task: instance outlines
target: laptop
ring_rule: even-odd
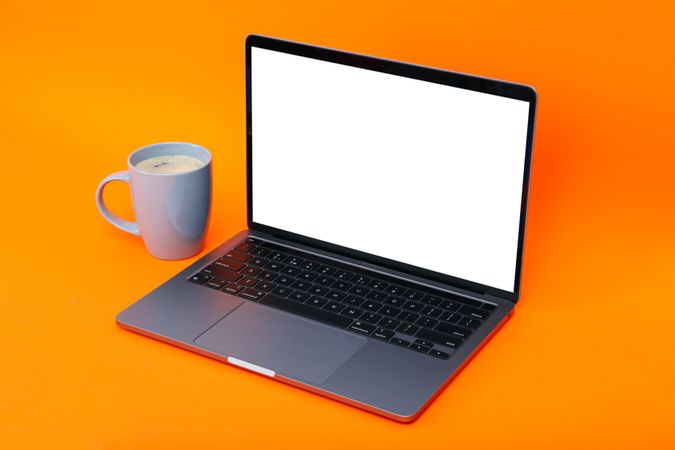
[[[247,176],[247,227],[117,315],[117,323],[122,327],[398,421],[413,421],[512,314],[519,293],[536,100],[536,92],[528,86],[251,34],[246,40]]]

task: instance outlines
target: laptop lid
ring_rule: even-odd
[[[249,227],[297,242],[480,293],[518,301],[536,102],[536,94],[532,87],[260,36],[250,35],[246,42],[247,118],[247,182]]]

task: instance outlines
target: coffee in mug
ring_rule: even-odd
[[[141,161],[136,164],[136,168],[149,173],[172,174],[187,172],[203,167],[204,163],[198,159],[190,156],[177,154],[178,155],[163,155],[149,158]]]
[[[132,153],[127,160],[128,170],[113,173],[104,179],[99,185],[96,196],[98,209],[107,220],[117,227],[129,233],[142,237],[148,251],[157,258],[172,260],[188,258],[198,253],[202,250],[210,212],[211,196],[211,155],[205,148],[194,144],[175,142],[169,142],[146,146]],[[130,184],[136,222],[126,221],[112,214],[103,202],[103,189],[110,181],[122,181]]]

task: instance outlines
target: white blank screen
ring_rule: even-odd
[[[252,47],[252,218],[254,222],[509,291],[514,289],[529,102],[523,101]]]

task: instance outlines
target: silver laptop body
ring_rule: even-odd
[[[536,100],[536,92],[526,86],[260,36],[252,35],[246,40],[248,228],[237,234],[117,315],[119,326],[402,422],[413,421],[511,315],[518,299]]]

